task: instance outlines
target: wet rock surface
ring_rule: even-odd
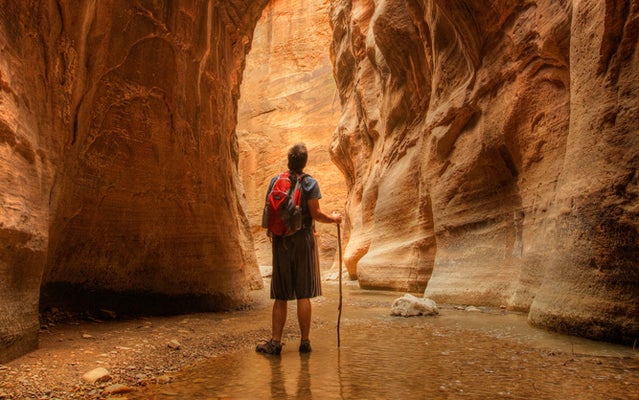
[[[422,316],[437,315],[438,311],[436,303],[432,300],[427,298],[420,298],[406,293],[404,296],[395,300],[391,306],[390,315],[407,317],[414,316]]]

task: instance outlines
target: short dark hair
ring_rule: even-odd
[[[290,148],[288,152],[288,167],[290,171],[301,173],[303,170],[306,164],[308,156],[307,149],[304,143],[297,143]]]

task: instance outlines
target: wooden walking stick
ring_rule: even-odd
[[[339,266],[339,299],[338,308],[337,331],[337,341],[338,349],[340,346],[340,324],[342,309],[342,252],[341,239],[340,224],[337,224],[337,238],[338,244]]]

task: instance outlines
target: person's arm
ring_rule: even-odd
[[[335,213],[329,215],[320,209],[319,199],[315,198],[315,199],[308,199],[308,205],[310,213],[313,219],[319,222],[326,223],[333,223],[340,224],[342,221],[342,215]]]

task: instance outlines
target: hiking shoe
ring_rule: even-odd
[[[280,355],[282,346],[280,342],[276,342],[272,339],[264,343],[258,344],[256,348],[256,352],[261,353],[275,355]]]
[[[302,340],[299,347],[299,352],[302,353],[309,353],[313,350],[311,348],[310,341],[308,340]]]

